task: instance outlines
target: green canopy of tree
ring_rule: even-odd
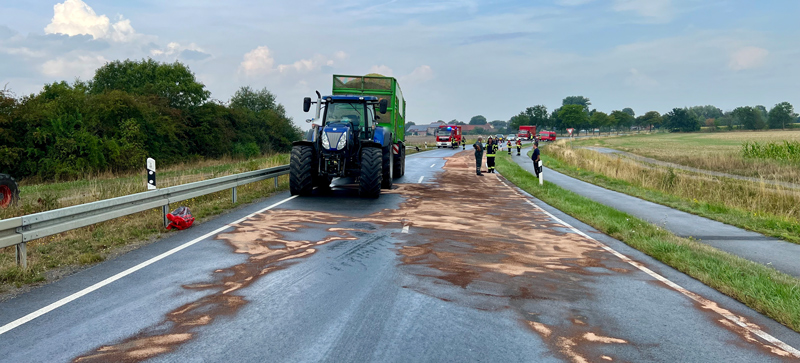
[[[194,74],[183,64],[179,62],[169,63],[160,63],[150,59],[139,61],[126,60],[122,61],[117,60],[108,63],[96,70],[95,76],[89,83],[91,94],[100,94],[116,90],[123,91],[129,94],[147,96],[155,96],[165,99],[170,107],[182,109],[199,105],[206,101],[210,95],[203,84],[197,81]]]
[[[589,117],[587,112],[585,112],[585,108],[581,105],[575,104],[569,104],[571,105],[566,105],[561,108],[558,114],[559,119],[565,128],[578,128],[582,126],[587,125]]]
[[[769,111],[768,115],[768,119],[769,127],[775,129],[779,128],[784,129],[793,122],[797,119],[798,115],[794,111],[793,106],[788,102],[783,102],[778,104],[777,104]]]
[[[733,115],[744,128],[750,130],[756,130],[765,129],[767,125],[766,120],[764,116],[762,111],[757,106],[755,107],[745,106],[736,108],[732,113]]]
[[[487,120],[484,116],[480,115],[478,115],[472,117],[469,122],[469,125],[485,125],[487,124]]]
[[[629,108],[623,108],[622,111],[623,112],[633,117],[635,117],[635,113],[633,109],[628,107]]]
[[[688,132],[699,131],[701,126],[700,120],[689,112],[688,109],[682,108],[675,108],[663,116],[663,120],[664,124],[669,130],[673,131]]]
[[[124,85],[134,77],[120,70],[135,62],[126,61],[125,67],[117,67],[124,62],[112,62],[113,67],[103,66],[92,82],[58,82],[45,85],[40,93],[16,99],[7,91],[0,93],[0,172],[10,174],[17,178],[35,177],[41,180],[58,180],[82,178],[87,174],[108,171],[140,170],[147,157],[153,157],[162,165],[202,158],[214,158],[222,156],[249,157],[272,151],[289,151],[292,141],[299,140],[300,132],[285,114],[284,109],[266,89],[255,91],[249,87],[241,88],[232,99],[229,106],[207,101],[207,92],[198,84],[202,92],[192,96],[179,92],[175,94],[158,79],[152,85],[138,79],[134,84]],[[178,63],[165,65],[170,69],[184,69],[189,76],[188,68]],[[153,62],[159,70],[162,64],[147,60],[147,70]],[[178,86],[187,86],[189,82],[178,82]],[[151,91],[165,88],[168,92]]]
[[[573,105],[579,105],[583,107],[585,113],[589,113],[589,106],[591,106],[591,103],[589,99],[583,96],[568,96],[562,100],[562,106]]]

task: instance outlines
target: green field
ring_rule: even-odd
[[[702,169],[765,179],[782,181],[800,184],[800,165],[772,160],[748,159],[742,156],[742,145],[746,142],[757,142],[762,143],[788,141],[800,141],[800,130],[796,131],[765,131],[706,133],[666,133],[580,140],[573,142],[573,146],[600,146],[629,152],[639,155],[665,161]]]

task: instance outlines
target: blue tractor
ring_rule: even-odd
[[[290,162],[290,190],[292,195],[306,196],[311,194],[314,187],[324,190],[329,190],[333,177],[352,177],[357,180],[359,187],[359,195],[368,198],[378,198],[381,188],[391,189],[393,176],[392,135],[389,129],[378,125],[379,114],[386,114],[388,102],[373,96],[360,96],[338,95],[321,97],[317,92],[318,99],[315,103],[308,97],[304,99],[304,111],[308,113],[312,104],[316,104],[316,120],[321,120],[321,126],[312,128],[306,136],[306,140],[294,142]]]

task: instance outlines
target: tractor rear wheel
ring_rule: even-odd
[[[394,165],[393,176],[398,178],[404,176],[405,166],[405,147],[403,144],[399,144],[399,152],[397,155],[393,155],[394,159]]]
[[[380,148],[368,147],[362,150],[361,171],[359,179],[359,196],[367,198],[378,198],[380,194],[383,173],[382,164],[382,151]]]
[[[296,145],[292,148],[290,160],[290,189],[291,195],[295,195],[306,196],[311,195],[313,188],[313,182],[314,156],[313,147],[306,145]]]

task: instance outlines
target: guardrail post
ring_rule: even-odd
[[[543,185],[544,180],[543,175],[543,163],[540,159],[538,163],[539,169],[539,184],[542,185]]]
[[[166,228],[169,224],[169,222],[167,218],[167,214],[169,214],[169,204],[162,206],[162,210],[164,227]]]
[[[237,189],[238,188],[234,187],[232,189],[232,201],[234,204],[237,203]]]
[[[274,180],[274,185],[277,190],[278,187],[278,183],[279,185],[278,178],[277,176],[273,178]]]
[[[17,266],[21,266],[23,268],[27,268],[27,253],[26,244],[27,243],[23,242],[16,245],[16,258]]]

